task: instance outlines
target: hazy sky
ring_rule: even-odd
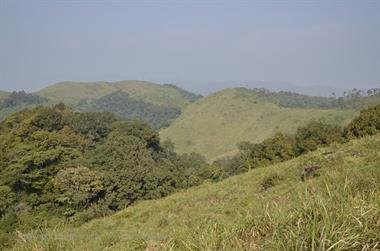
[[[209,83],[248,80],[289,82],[301,85],[327,85],[341,87],[380,86],[380,1],[345,1],[199,1],[91,1],[87,0],[67,1],[30,1],[0,0],[0,90],[35,90],[53,83],[66,80],[88,81],[103,80],[141,79],[159,82],[177,83],[190,89]]]

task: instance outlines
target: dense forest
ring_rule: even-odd
[[[45,223],[53,224],[63,219],[78,224],[126,207],[137,200],[158,198],[169,194],[176,190],[200,184],[203,179],[202,166],[207,166],[203,158],[194,154],[181,156],[174,153],[171,144],[160,143],[157,132],[144,122],[118,120],[110,113],[78,113],[63,104],[59,104],[53,107],[38,107],[31,110],[23,110],[5,119],[0,125],[0,191],[2,199],[0,206],[0,219],[1,238],[4,244],[12,239],[11,234],[16,229],[28,229]]]
[[[173,106],[168,106],[158,105],[138,100],[132,97],[127,93],[122,91],[117,91],[110,94],[89,102],[89,103],[85,100],[80,101],[75,107],[78,111],[95,112],[112,112],[119,118],[125,120],[141,120],[147,122],[155,128],[158,129],[169,126],[171,120],[177,117],[181,112],[180,108]]]
[[[14,91],[5,97],[3,101],[2,101],[0,105],[0,109],[5,108],[7,108],[15,106],[26,105],[30,105],[41,104],[47,102],[47,99],[30,93],[26,93],[25,91]]]
[[[290,159],[334,142],[344,142],[356,137],[374,134],[380,132],[380,105],[364,110],[344,129],[327,124],[323,121],[313,121],[298,130],[294,137],[278,134],[258,144],[243,142],[239,144],[240,152],[232,158],[217,161],[210,165],[199,154],[189,154],[179,155],[174,152],[174,146],[169,142],[160,142],[157,132],[146,123],[138,121],[124,121],[116,119],[112,113],[84,113],[76,112],[62,103],[51,107],[40,106],[30,110],[25,109],[10,116],[0,123],[0,192],[2,199],[0,206],[0,237],[2,245],[11,245],[15,229],[26,231],[42,225],[49,226],[62,222],[79,225],[92,219],[104,216],[128,206],[139,200],[161,198],[178,190],[201,184],[205,180],[218,181],[245,171]]]

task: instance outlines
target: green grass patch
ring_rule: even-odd
[[[65,226],[27,233],[19,233],[13,250],[377,250],[380,246],[380,237],[378,233],[380,225],[380,135],[352,141],[344,145],[335,144],[327,148],[323,148],[295,159],[268,167],[254,169],[244,174],[229,178],[219,183],[208,183],[180,192],[159,200],[143,201],[104,219],[94,220],[77,228]],[[321,167],[318,171],[319,175],[302,181],[301,177],[305,166],[317,165]],[[262,185],[267,183],[271,186],[263,192]]]
[[[177,151],[181,153],[197,152],[203,155],[210,161],[223,157],[232,155],[237,152],[237,144],[243,141],[248,141],[256,143],[260,142],[272,136],[277,132],[281,132],[287,134],[293,134],[298,127],[302,126],[313,119],[325,118],[328,123],[343,125],[347,124],[359,112],[352,110],[326,109],[286,108],[270,102],[263,101],[253,92],[249,90],[235,89],[227,89],[201,99],[191,104],[185,108],[180,116],[167,128],[161,131],[160,135],[162,139],[170,139],[175,145]]]

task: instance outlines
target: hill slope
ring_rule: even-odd
[[[196,98],[196,95],[192,94],[172,85],[161,85],[143,81],[127,80],[126,81],[112,82],[96,82],[92,83],[74,82],[63,82],[47,87],[35,93],[41,96],[57,102],[62,101],[68,104],[76,104],[80,101],[85,100],[87,101],[99,98],[110,94],[114,92],[121,91],[126,92],[133,98],[158,105],[169,106],[183,107],[192,102],[192,98]]]
[[[264,168],[258,168],[241,175],[233,177],[216,184],[205,184],[159,200],[141,202],[114,215],[100,220],[95,220],[78,228],[50,230],[46,232],[39,231],[24,235],[20,233],[17,246],[13,250],[180,250],[357,250],[375,250],[380,242],[378,234],[380,219],[380,189],[378,185],[380,180],[380,134],[340,145],[336,145],[313,152],[293,160]],[[304,168],[311,165],[317,165],[322,168],[312,177],[303,182],[300,177]]]
[[[0,102],[2,102],[10,93],[5,91],[0,91]]]
[[[209,160],[213,160],[224,155],[229,155],[235,152],[237,143],[244,141],[259,142],[279,131],[290,134],[295,132],[296,128],[315,118],[315,119],[324,118],[329,122],[337,124],[344,124],[354,117],[357,111],[349,110],[283,107],[272,102],[267,101],[257,92],[251,90],[240,88],[228,89],[208,96],[199,100],[185,108],[183,112],[174,122],[171,126],[161,131],[160,136],[164,139],[169,139],[175,144],[176,150],[182,153],[195,152],[205,155]]]
[[[106,82],[83,83],[79,82],[64,82],[55,84],[32,94],[27,94],[24,92],[18,92],[14,94],[25,94],[23,96],[39,98],[46,106],[60,102],[71,105],[75,110],[85,112],[95,112],[99,111],[115,113],[118,118],[126,120],[141,120],[147,122],[158,129],[168,126],[172,120],[178,116],[184,107],[198,99],[200,96],[186,91],[176,86],[167,84],[162,85],[141,81],[134,81],[130,80],[110,83]],[[1,105],[12,94],[0,92],[0,121],[12,113],[27,107],[33,107],[36,102],[23,102],[15,96],[9,103],[14,104],[6,107]]]

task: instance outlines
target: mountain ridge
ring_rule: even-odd
[[[78,102],[81,100],[90,100],[102,97],[116,91],[122,91],[126,92],[133,97],[137,99],[143,99],[148,102],[159,105],[174,105],[179,107],[183,107],[190,103],[186,98],[185,93],[191,94],[191,93],[181,89],[172,85],[162,85],[146,81],[130,80],[122,80],[124,81],[108,82],[103,81],[95,82],[79,82],[69,81],[57,83],[37,91],[36,94],[57,101],[61,101],[70,104]],[[194,96],[198,96],[195,93]]]

